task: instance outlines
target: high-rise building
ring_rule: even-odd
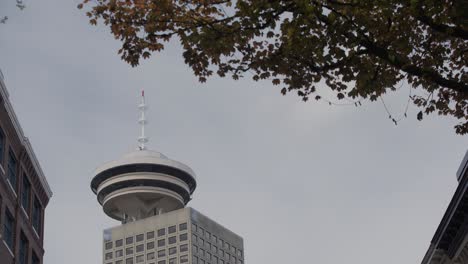
[[[45,209],[52,195],[50,188],[29,141],[25,136],[10,102],[8,92],[0,71],[0,264],[41,264],[44,253],[43,243],[44,239],[44,219]]]
[[[240,264],[244,263],[243,239],[239,236],[195,210],[186,206],[196,188],[196,180],[195,173],[186,165],[177,161],[170,159],[161,153],[147,149],[146,144],[148,140],[145,135],[145,128],[146,120],[145,115],[146,105],[144,101],[144,93],[142,93],[142,102],[139,107],[141,111],[141,117],[139,121],[142,127],[141,135],[138,140],[139,148],[117,160],[105,164],[98,168],[91,183],[91,189],[97,195],[97,199],[107,216],[122,222],[120,226],[104,230],[103,238],[103,264]]]

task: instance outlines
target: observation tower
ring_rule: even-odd
[[[97,196],[97,200],[102,206],[105,213],[112,218],[126,223],[161,214],[183,208],[189,202],[196,187],[196,181],[195,174],[190,167],[180,162],[171,159],[159,152],[148,150],[146,146],[148,139],[145,135],[145,126],[147,122],[145,115],[146,108],[144,92],[142,90],[142,98],[139,107],[141,114],[139,121],[141,128],[141,134],[138,139],[139,145],[138,149],[125,155],[119,159],[107,163],[97,168],[91,183],[91,189]]]
[[[90,186],[107,216],[122,222],[121,225],[106,229],[103,233],[103,264],[245,264],[244,255],[243,238],[194,209],[186,206],[195,190],[197,184],[194,172],[186,164],[170,159],[161,153],[147,149],[148,139],[145,135],[145,126],[147,122],[145,115],[146,107],[143,91],[140,107],[141,116],[138,122],[141,126],[141,134],[138,140],[139,145],[137,149],[116,160],[107,163],[96,169]]]

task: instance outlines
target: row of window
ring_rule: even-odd
[[[187,255],[183,255],[179,257],[180,258],[175,257],[167,259],[157,260],[154,257],[150,258],[147,255],[147,260],[151,261],[155,261],[153,262],[146,262],[149,264],[176,264],[180,263],[181,264],[188,263],[189,261],[189,256]],[[114,262],[109,262],[106,264],[125,264],[144,263],[145,261],[145,255],[139,255],[134,258],[126,258],[124,263],[124,260],[118,260]]]
[[[140,244],[133,247],[126,247],[125,250],[125,255],[130,255],[134,253],[135,251],[136,253],[143,252],[145,249],[145,244]],[[158,253],[161,252],[165,252],[165,249],[161,249],[161,247],[165,247],[166,245],[166,239],[162,239],[157,241],[157,246],[159,249]],[[146,250],[151,250],[155,249],[155,243],[156,242],[152,241],[146,243]],[[167,239],[167,243],[169,246],[177,243],[177,238],[174,236]],[[184,234],[180,234],[179,238],[179,242],[183,242],[188,240],[187,234],[186,233]],[[124,250],[122,249],[118,249],[116,250],[115,251],[115,257],[119,257],[123,256]],[[108,259],[112,258],[112,251],[110,252],[105,253],[106,259]],[[183,244],[185,245],[180,245],[181,251],[187,251],[187,244]],[[168,252],[171,252],[171,249],[176,249],[175,247],[171,247]]]
[[[5,209],[5,215],[3,223],[3,239],[5,243],[12,253],[14,251],[14,247],[15,243],[14,218],[8,209]],[[34,252],[32,253],[31,262],[28,261],[28,253],[29,243],[25,235],[21,232],[19,239],[19,249],[18,264],[26,264],[30,263],[33,264],[39,264],[40,260]],[[0,198],[0,209],[1,207],[1,196]]]
[[[149,260],[150,259],[154,259],[156,255],[159,259],[168,255],[170,256],[174,255],[178,253],[183,253],[188,252],[188,244],[183,244],[178,247],[174,246],[167,249],[161,249],[157,251],[149,252],[148,251],[149,251],[154,249],[154,244],[152,248],[147,249],[147,255]],[[105,253],[105,260],[110,260],[114,258],[120,258],[124,256],[124,252],[123,249],[115,250],[115,254],[112,253],[114,252],[109,252]],[[125,256],[129,256],[134,254],[134,249],[132,248],[126,248],[125,251]],[[137,254],[144,252],[144,246],[142,243],[141,247],[137,246],[135,252]]]
[[[202,263],[205,259],[207,263],[218,264],[241,264],[243,263],[242,259],[238,258],[235,257],[235,256],[223,251],[224,250],[219,250],[217,251],[215,250],[211,252],[195,245],[193,245],[192,248],[192,254],[197,255],[200,259]]]
[[[171,237],[167,238],[167,243],[166,243],[166,239],[159,239],[161,240],[147,242],[146,245],[147,250],[150,250],[155,248],[155,244],[156,242],[158,248],[166,246],[166,244],[168,245],[176,244],[177,243],[177,239],[176,235]],[[188,240],[188,234],[186,233],[184,234],[180,234],[179,237],[179,242],[183,242]],[[136,251],[139,252],[144,251],[144,245],[146,244],[140,244],[135,246]],[[126,247],[126,252],[133,252],[134,247],[133,246],[131,247]],[[115,251],[121,251],[124,249],[120,249]],[[133,254],[131,253],[125,253],[128,254]]]
[[[11,148],[8,152],[7,168],[6,175],[6,179],[8,183],[16,194],[18,193],[17,187],[18,185],[18,174],[17,170],[18,166],[18,162]],[[31,184],[26,175],[24,173],[22,179],[22,184],[20,202],[22,207],[28,216],[30,216],[32,192]],[[32,207],[32,224],[38,235],[40,234],[41,228],[41,221],[42,207],[40,203],[38,198],[34,196]],[[4,132],[0,129],[0,164],[3,164],[4,156],[5,151],[6,140]]]
[[[215,256],[211,259],[205,259],[194,256],[193,259],[193,264],[241,264],[243,263],[242,260],[237,260],[237,262],[230,262],[219,259]]]
[[[213,246],[218,245],[219,249],[224,248],[226,252],[231,252],[231,254],[234,254],[238,256],[238,257],[242,257],[242,251],[241,249],[237,249],[233,246],[226,242],[222,239],[217,237],[216,235],[212,235],[209,231],[207,231],[193,223],[192,226],[192,233],[197,234],[197,235],[192,236],[192,240],[194,240],[194,242],[197,242],[203,246],[205,243],[208,248],[210,248],[212,244]]]
[[[177,231],[177,225],[167,227],[167,233],[166,228],[162,228],[157,230],[157,234],[158,238],[168,235],[175,234]],[[139,234],[135,236],[130,236],[125,238],[125,245],[132,245],[136,240],[136,243],[144,241],[144,234]],[[123,247],[123,239],[118,239],[113,242],[111,241],[105,243],[105,250],[110,250],[114,247]],[[155,231],[150,231],[146,233],[146,239],[151,240],[155,238]],[[179,228],[179,232],[187,231],[187,223],[178,224]],[[187,234],[185,233],[179,235],[179,241],[183,241],[187,240]],[[176,235],[168,238],[168,243],[170,244],[175,243],[176,239]],[[161,239],[157,241],[159,246],[161,242],[165,244],[165,239]]]

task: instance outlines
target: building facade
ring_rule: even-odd
[[[459,184],[441,221],[431,241],[430,246],[423,259],[422,264],[468,264],[468,150],[457,172],[457,177]]]
[[[192,208],[188,207],[121,225],[104,231],[103,250],[104,264],[129,264],[133,263],[144,264],[183,264],[187,263],[200,264],[243,264],[243,239],[237,235]]]
[[[142,133],[138,140],[140,144],[138,149],[125,155],[119,159],[112,161],[101,166],[97,169],[91,182],[91,189],[96,194],[98,202],[102,205],[104,213],[110,217],[122,222],[122,225],[105,230],[103,236],[103,264],[244,264],[244,256],[243,239],[226,228],[193,209],[186,206],[197,186],[195,174],[187,165],[171,159],[159,152],[147,150],[145,145],[148,141],[145,136],[144,125],[146,124],[144,94],[142,92],[142,102],[139,107],[142,112],[139,122],[142,126]]]
[[[52,195],[51,190],[30,144],[25,136],[11,105],[2,74],[0,72],[0,264],[41,264],[44,253],[43,243],[44,239],[44,217],[45,209]]]

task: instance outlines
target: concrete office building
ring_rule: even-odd
[[[52,195],[51,190],[32,148],[21,127],[9,99],[2,73],[0,71],[0,264],[43,264],[44,219],[45,209]]]
[[[458,186],[440,223],[431,241],[430,246],[423,259],[422,264],[468,264],[468,150],[457,172]]]
[[[138,140],[139,148],[117,160],[105,164],[97,169],[91,183],[91,187],[104,211],[108,216],[122,222],[122,225],[105,230],[103,237],[103,264],[244,264],[243,242],[242,238],[193,209],[186,207],[196,187],[196,179],[195,174],[187,165],[171,159],[159,152],[147,150],[146,145],[148,141],[145,135],[145,126],[146,122],[145,113],[146,108],[143,92],[140,107],[141,117],[139,121],[142,127],[141,135]]]

